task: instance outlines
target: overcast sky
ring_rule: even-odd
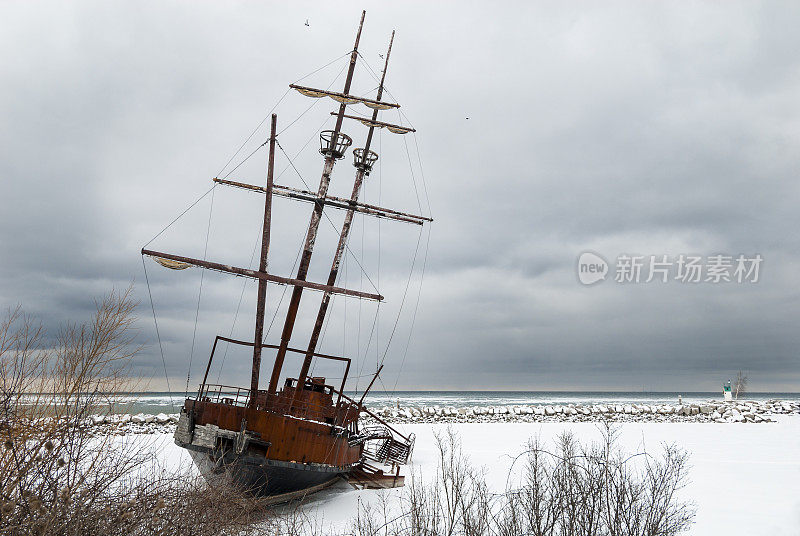
[[[404,116],[384,111],[386,122],[411,121],[418,135],[380,134],[374,147],[382,156],[361,197],[369,202],[435,217],[430,228],[357,217],[339,285],[370,290],[372,281],[386,297],[373,331],[375,305],[337,298],[320,350],[354,358],[354,375],[368,375],[386,353],[382,388],[447,389],[715,391],[740,368],[749,372],[752,391],[800,391],[799,297],[800,149],[800,4],[789,2],[686,2],[340,3],[85,2],[4,2],[0,8],[0,230],[0,305],[21,304],[50,328],[87,319],[96,297],[133,282],[139,305],[139,338],[145,346],[136,367],[159,390],[165,383],[139,249],[203,194],[247,137],[278,101],[279,140],[298,168],[296,173],[281,150],[276,164],[280,184],[317,187],[322,166],[315,137],[335,105],[286,92],[289,84],[326,65],[301,83],[339,90],[362,7],[368,11],[361,46],[363,61],[379,72],[391,30],[397,31],[387,75],[388,99],[400,102]],[[172,389],[184,389],[191,355],[190,388],[196,388],[216,334],[252,337],[255,284],[207,271],[198,310],[201,269],[170,272],[146,259]],[[219,186],[149,245],[152,249],[203,257],[222,262],[250,267],[264,206],[262,195]],[[762,255],[758,282],[700,283],[658,282],[618,283],[613,270],[620,255],[665,256]],[[269,270],[289,276],[312,207],[278,199]],[[308,279],[324,282],[342,214],[328,208]],[[611,263],[607,279],[588,287],[577,280],[577,257],[591,250]],[[220,374],[215,367],[211,378],[247,385],[249,354],[231,349]],[[293,345],[305,345],[321,295],[306,291]],[[229,177],[263,185],[267,156],[261,148]],[[285,287],[269,286],[268,322],[279,308],[267,342],[278,342]],[[330,192],[349,196],[354,172],[349,156],[335,167]],[[359,61],[352,93],[374,95],[376,81]],[[268,138],[263,124],[223,175]],[[343,128],[362,147],[366,128],[349,120]],[[264,376],[268,377],[272,354],[265,354]],[[298,360],[286,364],[295,375]]]

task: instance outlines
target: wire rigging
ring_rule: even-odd
[[[414,255],[412,261],[408,280],[407,280],[399,310],[388,339],[386,345],[380,364],[383,364],[396,331],[406,299],[412,278],[413,272],[420,246],[423,229],[421,228],[419,233]]]
[[[289,161],[291,166],[308,190],[312,192],[312,189],[299,171],[292,160],[281,145],[280,142],[276,143]],[[375,291],[379,293],[378,287],[371,279],[361,263],[355,256],[347,243],[345,243],[345,249],[351,254],[365,276],[372,286]],[[339,230],[333,221],[327,213],[322,212],[326,219],[337,234]]]
[[[270,117],[272,113],[290,92],[292,88],[287,88],[287,89],[274,105],[240,146],[237,150],[229,159],[223,167],[218,173],[217,176],[221,175],[227,167],[240,152],[266,121]],[[299,82],[326,68],[336,62],[349,55],[349,52],[338,57],[321,67],[309,73],[294,82]]]
[[[151,309],[153,313],[154,323],[157,336],[166,384],[170,402],[173,412],[175,412],[175,408],[171,394],[172,393],[169,381],[163,348],[156,316],[154,306],[151,290],[144,257],[142,257],[143,268],[151,306]]]
[[[380,366],[378,362],[379,354],[380,312],[382,303],[378,302],[376,310],[376,371],[380,369]],[[377,232],[377,275],[376,277],[380,283],[381,258],[381,223],[378,219]],[[377,196],[378,200],[378,205],[380,206],[382,202],[382,165],[383,161],[379,159],[378,192]],[[382,129],[381,129],[378,136],[379,148],[380,153],[383,154],[382,147]]]
[[[412,316],[409,334],[400,367],[392,391],[394,393],[407,356],[409,346],[419,306],[430,242],[430,228],[425,243],[425,249],[417,298]],[[423,230],[421,228],[409,276],[395,323],[386,345],[381,365],[385,359],[394,336],[407,295],[412,278]],[[432,213],[428,191],[416,132],[414,132],[414,140],[417,158],[425,201],[429,215]],[[421,199],[414,172],[413,165],[407,139],[403,139],[416,199],[420,212],[423,212]],[[363,56],[359,53],[359,59],[373,79],[378,80],[377,74]],[[406,123],[413,127],[412,123],[401,109],[397,108],[400,124]],[[395,102],[399,101],[384,84],[384,90]],[[385,386],[381,378],[381,384]]]
[[[256,127],[239,147],[236,152],[232,155],[223,167],[217,174],[217,177],[221,175],[227,167],[240,152],[266,121],[277,107],[291,90],[289,87],[259,123]]]
[[[193,202],[182,212],[166,226],[160,231],[142,247],[145,248],[162,234],[168,229],[184,215],[192,208],[196,205],[210,193],[213,191],[216,186],[216,182],[215,184]]]
[[[356,351],[358,371],[355,375],[357,392],[360,378],[373,375],[362,374],[374,339],[375,343],[376,371],[383,365],[394,339],[410,291],[424,230],[420,228],[409,273],[398,311],[382,353],[380,341],[380,320],[381,302],[377,304],[368,339],[362,353],[361,343],[362,327],[362,305],[359,299]],[[381,220],[377,220],[377,271],[374,282],[364,267],[358,255],[345,243],[347,254],[344,259],[343,276],[346,284],[349,278],[348,256],[359,266],[359,289],[364,290],[364,278],[378,292],[380,281],[382,246]],[[226,171],[289,93],[288,88],[227,161],[217,175],[226,178],[230,176],[270,141],[264,141],[230,170]],[[414,133],[414,147],[418,161],[422,191],[422,197],[415,175],[408,140],[404,137],[404,145],[417,204],[421,214],[423,210],[423,196],[429,215],[431,206],[416,133]],[[412,315],[410,328],[398,374],[391,393],[395,391],[408,353],[420,301],[430,242],[430,228],[425,243],[417,297]],[[145,244],[145,248],[165,232],[211,192],[211,199],[203,257],[207,257],[214,202],[216,183]],[[309,191],[313,191],[300,172],[294,161],[308,146],[330,117],[322,123],[292,159],[278,140],[277,144],[289,163],[276,177],[281,176],[291,167]],[[171,392],[164,353],[155,311],[153,299],[144,257],[142,260],[167,387]],[[204,269],[201,274],[186,384],[186,395],[189,386],[204,279]],[[244,280],[230,332],[232,338],[239,314],[248,280]],[[284,286],[280,299],[264,336],[266,340],[281,308],[288,286]],[[304,110],[277,134],[282,134],[294,125],[318,104],[316,100]],[[350,55],[348,52],[297,80],[298,83]],[[382,159],[378,162],[377,201],[380,206],[382,195]],[[344,335],[342,342],[342,352],[346,355],[347,321],[347,303],[345,302],[343,315]],[[380,83],[377,74],[359,52],[358,59],[365,67],[370,76]],[[361,258],[365,251],[365,227],[362,218],[361,241]],[[397,109],[401,124],[412,124],[402,110]],[[223,355],[217,376],[218,382],[230,345],[228,344]],[[291,271],[295,271],[303,245],[301,241]],[[320,342],[324,341],[332,314],[326,320]],[[341,77],[347,65],[346,63],[329,85],[328,89]],[[260,235],[254,246],[249,265],[253,265]],[[323,212],[331,227],[338,232],[338,228],[327,213]],[[378,150],[382,153],[382,133],[378,131]],[[384,90],[393,100],[398,101],[385,85]],[[378,378],[385,391],[389,392],[382,378]],[[367,193],[365,184],[363,196],[367,199]]]
[[[417,296],[408,336],[400,365],[392,391],[394,393],[396,390],[397,385],[404,366],[410,345],[414,327],[421,298],[421,294],[427,262],[431,231],[429,227],[428,230],[425,248]]]
[[[284,132],[292,126],[309,111],[315,107],[321,100],[315,99],[314,98],[314,102],[308,107],[296,118],[285,127],[278,132],[276,136],[278,136]],[[337,75],[326,88],[328,91],[332,85],[340,78],[348,64],[344,64],[342,68]]]
[[[188,397],[188,391],[193,359],[193,354],[195,346],[197,326],[199,317],[199,312],[202,294],[205,270],[201,270],[201,274],[200,281],[193,332],[186,383],[185,393]],[[215,196],[214,194],[215,190],[212,189],[212,193],[208,219],[203,258],[204,262],[207,257],[208,246],[213,210],[214,200]]]

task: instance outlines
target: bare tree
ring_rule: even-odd
[[[734,398],[738,399],[740,394],[744,394],[746,392],[749,381],[748,376],[741,370],[739,370],[734,384]]]

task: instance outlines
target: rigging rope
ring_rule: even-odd
[[[259,124],[256,128],[240,147],[223,168],[223,170],[228,166],[233,159],[241,150],[252,137],[285,97],[289,93],[290,89],[289,88],[273,107],[268,114]],[[243,297],[247,284],[250,281],[245,280],[242,287],[230,333],[231,338],[235,328]],[[226,174],[223,178],[227,178],[255,154],[259,150],[267,144],[269,140],[267,140],[260,145]],[[230,347],[230,343],[226,345],[218,372],[217,381],[219,381],[220,375]],[[312,75],[348,55],[348,53],[332,61],[298,80],[299,81]],[[260,232],[255,242],[249,265],[252,268],[257,248],[261,233]],[[264,336],[265,340],[271,329],[278,311],[277,307],[271,322]],[[287,129],[303,116],[310,108],[301,114],[285,128],[280,132],[283,132]],[[286,292],[286,288],[284,287],[278,307],[279,307],[282,302]],[[332,85],[341,75],[344,69],[343,68],[331,84]],[[316,134],[308,140],[301,150],[302,151]],[[192,350],[194,346],[194,334],[193,336]],[[295,265],[299,257],[299,253],[295,261]],[[201,279],[201,292],[202,290],[202,277]],[[191,365],[191,356],[190,358],[190,367]],[[294,267],[293,265],[292,271],[294,271]],[[188,377],[187,379],[187,387],[188,385]],[[282,175],[283,171],[278,176]],[[222,173],[222,169],[221,171],[218,175]],[[199,298],[198,300],[198,307],[199,305]],[[195,325],[195,332],[196,330],[196,323]],[[284,171],[289,167],[287,166]]]
[[[387,355],[398,325],[410,286],[419,251],[423,229],[420,229],[409,276],[397,316],[381,358],[379,338],[381,304],[378,303],[367,343],[356,379],[368,376],[360,374],[364,365],[374,336],[376,343],[376,368],[381,366]],[[363,281],[365,277],[371,286],[378,292],[380,280],[381,258],[381,223],[378,219],[377,284],[372,280],[357,256],[347,243],[345,245],[347,252],[359,266],[360,289],[364,288]],[[204,254],[205,260],[207,253],[213,209],[215,184],[151,239],[144,247],[151,243],[168,229],[192,208],[210,193],[212,193],[211,206],[209,214]],[[408,351],[420,300],[422,284],[424,277],[430,239],[430,229],[425,244],[425,251],[419,287],[410,330],[400,368],[402,370]],[[286,90],[270,111],[228,160],[217,175],[221,175],[224,171],[258,131],[271,114],[284,99],[290,90]],[[201,277],[189,363],[189,370],[186,387],[187,395],[191,370],[203,285],[203,271]],[[145,263],[143,258],[143,263],[151,304],[167,385],[169,390],[169,382],[163,349],[155,313],[154,306]],[[415,194],[420,212],[422,212],[422,203],[412,164],[408,142],[404,140],[405,149],[409,162]],[[425,200],[430,214],[430,200],[421,161],[418,141],[415,132],[415,146],[420,168],[421,177]],[[290,166],[310,192],[311,189],[292,160],[278,141],[279,147],[289,161],[289,166],[285,167],[278,176],[279,178]],[[260,145],[226,174],[225,179],[233,173],[263,147],[267,144],[268,140]],[[289,286],[285,286],[264,338],[270,331],[275,321]],[[232,336],[236,324],[246,286],[249,281],[245,280],[240,295],[231,331]],[[362,305],[359,299],[357,355],[361,354],[361,320]],[[349,55],[348,52],[296,81],[299,82]],[[280,133],[284,132],[292,126],[316,105],[317,100],[284,128]],[[379,164],[378,191],[378,202],[380,205],[382,188],[382,160]],[[359,53],[359,58],[373,78],[377,79],[373,69]],[[317,133],[314,133],[298,152],[295,158],[302,153]],[[348,277],[347,255],[344,260],[344,276],[346,282]],[[292,273],[297,265],[302,248],[302,242],[292,268]],[[362,257],[364,252],[364,227],[362,223],[361,251]],[[326,218],[335,231],[339,231],[329,215],[325,213]],[[226,350],[221,363],[218,378],[225,361],[228,349],[230,345],[226,345]],[[397,109],[401,120],[411,123],[402,111]],[[326,322],[320,343],[324,339],[327,332],[329,317]],[[345,65],[328,88],[334,84],[344,71]],[[379,130],[379,149],[382,153],[382,136]],[[346,328],[347,310],[347,305],[345,301],[344,320]],[[346,330],[343,342],[343,352],[346,353]],[[252,265],[258,242],[257,240],[250,263]],[[384,88],[390,96],[395,98],[388,89]],[[381,385],[386,389],[384,382],[380,379]],[[399,372],[398,377],[393,388],[396,389]],[[323,125],[330,119],[326,118]],[[357,380],[356,390],[359,388]]]
[[[309,111],[313,108],[321,101],[315,100],[311,105],[296,118],[280,131],[278,133],[276,136],[280,135],[293,125]],[[330,88],[339,78],[342,74],[347,66],[347,64],[345,64],[337,75],[333,80],[327,87],[326,90]]]
[[[380,369],[380,366],[378,362],[379,354],[379,336],[381,303],[378,302],[376,314],[376,371]],[[381,255],[381,223],[379,218],[377,227],[378,233],[377,268],[377,274],[376,278],[380,283]],[[382,159],[377,163],[379,164],[378,187],[378,204],[380,207],[382,200],[382,165],[383,161]],[[379,150],[382,155],[382,130],[380,130],[378,136]]]
[[[180,214],[145,244],[142,248],[145,248],[168,229],[215,188],[216,182],[213,186],[193,202]],[[283,96],[277,101],[270,111],[223,167],[217,175],[221,175],[224,170],[247,143],[290,91],[288,88]],[[298,82],[314,74],[350,54],[349,51],[324,66],[306,75],[298,80]],[[262,147],[268,143],[268,139],[241,162],[232,170],[225,175],[226,178],[251,157]],[[343,68],[334,80],[334,82],[340,77],[343,70]]]
[[[417,316],[430,242],[430,230],[428,230],[418,293],[406,346],[396,380],[391,393],[394,393],[406,359],[416,317]],[[406,286],[398,315],[386,346],[381,364],[385,359],[396,330],[412,277],[423,229],[420,229],[417,246]],[[428,211],[428,215],[432,214],[429,196],[416,132],[414,132],[414,140],[426,206]],[[404,137],[404,145],[408,160],[413,185],[420,213],[423,212],[421,199],[415,177],[407,141]],[[367,72],[378,82],[378,77],[375,71],[360,53],[358,58],[366,68]],[[398,114],[400,119],[399,123],[403,126],[403,120],[413,128],[413,124],[401,109],[397,108]],[[384,83],[384,90],[394,102],[400,102],[392,93]],[[380,383],[385,387],[381,378]]]
[[[409,164],[410,173],[419,210],[420,213],[423,213],[422,205],[421,203],[414,172],[410,154],[408,147],[407,139],[404,135],[403,140]]]
[[[168,229],[184,215],[192,208],[210,193],[213,191],[217,184],[215,183],[213,186],[198,198],[177,217],[174,219],[166,226],[160,231],[143,246],[143,249],[147,247],[151,243]]]
[[[196,338],[196,333],[199,316],[199,311],[202,293],[205,270],[201,270],[201,275],[198,295],[195,320],[188,368],[185,393],[188,398],[188,389],[190,381],[190,377]],[[213,210],[214,200],[215,196],[214,194],[215,190],[212,189],[212,193],[207,226],[207,231],[203,256],[203,261],[206,260]]]
[[[240,146],[237,150],[229,159],[223,167],[217,174],[219,177],[227,167],[256,133],[271,115],[272,113],[283,100],[286,96],[291,90],[291,87],[285,91],[285,92],[269,111],[256,127]]]
[[[412,278],[413,272],[417,257],[421,240],[423,230],[421,227],[419,233],[414,255],[412,262],[408,280],[404,291],[399,310],[385,348],[380,364],[383,364],[387,354],[396,330],[400,319],[403,307],[405,302]]]
[[[392,392],[394,394],[406,358],[410,341],[418,310],[421,292],[428,252],[430,236],[430,229],[426,242],[423,265],[417,299],[412,317],[408,340],[404,352]],[[413,276],[413,272],[417,257],[423,230],[421,227],[411,267],[398,314],[386,347],[381,364],[385,359],[387,354],[399,322],[402,311]],[[405,137],[404,142],[409,165],[410,172],[415,191],[420,212],[423,212],[417,188],[416,181],[414,177],[413,164]]]
[[[347,51],[342,55],[335,59],[331,61],[327,64],[315,70],[299,79],[294,82],[295,84],[313,75],[329,66],[338,61],[350,55],[353,51]]]
[[[431,231],[429,226],[427,237],[420,278],[417,296],[408,336],[400,365],[392,391],[394,393],[400,378],[410,345],[416,318],[418,311],[426,268]]]
[[[213,210],[214,195],[216,183],[193,202],[175,218],[147,242],[143,247],[144,249],[160,236],[210,193],[212,193],[203,258],[205,260],[207,254]],[[258,131],[291,90],[287,89],[270,110],[219,171],[217,176],[221,175],[230,164]],[[155,310],[144,257],[142,257],[143,266],[157,337],[159,344],[161,358],[168,390],[171,392],[163,348]],[[187,397],[196,338],[196,333],[199,316],[199,308],[201,300],[205,270],[202,270],[201,276],[189,362],[185,393]],[[326,68],[350,54],[349,50],[348,52],[297,80],[298,82]],[[229,176],[260,149],[266,145],[268,141],[265,141],[225,175],[225,179]],[[248,281],[245,280],[231,331],[233,333],[245,288]],[[285,287],[280,301],[266,334],[268,334],[273,324],[287,287]],[[284,131],[307,112],[303,112],[298,118],[280,132]],[[344,70],[344,66],[331,84],[331,85],[339,78]],[[252,265],[255,252],[255,248],[250,263]],[[174,405],[170,396],[170,402],[174,410]],[[295,262],[295,266],[299,256],[299,250]],[[155,259],[160,262],[166,259]]]
[[[220,176],[231,162],[239,153],[266,121],[277,107],[291,90],[291,88],[287,88],[285,92],[273,106],[270,110],[232,156],[229,159],[223,167],[216,175]],[[350,53],[348,52],[306,75],[296,81],[295,83],[300,81],[313,75],[345,57]]]
[[[268,144],[269,140],[267,139],[253,150],[248,156],[243,159],[233,168],[221,178],[226,179],[260,150]],[[272,112],[283,99],[289,91],[288,89],[281,98],[270,111],[267,117],[264,118],[259,125],[247,139],[223,168],[227,167],[232,159],[239,153],[244,146],[266,120]],[[276,135],[276,136],[284,132],[294,124],[316,105],[316,101]],[[330,85],[332,85],[341,75],[344,70],[344,66],[342,69],[334,80]]]
[[[154,302],[152,296],[151,290],[144,257],[142,255],[142,260],[145,277],[154,320],[155,328],[159,345],[161,358],[164,371],[165,378],[170,404],[175,413],[175,407],[172,398],[172,393],[169,381],[163,348],[154,307]]]
[[[356,343],[357,341],[356,355],[357,359],[361,353],[361,343],[360,345],[361,337],[362,313],[362,301],[359,299],[358,306],[358,322]],[[361,247],[360,254],[363,259],[364,253],[364,239],[365,235],[364,231],[365,227],[363,224],[363,218],[359,219],[361,234]],[[363,292],[363,273],[359,272],[359,290]],[[360,370],[356,380],[355,390],[358,391],[360,374]],[[364,187],[364,199],[367,203],[367,194],[366,187]]]
[[[273,315],[269,325],[264,335],[264,342],[271,331],[282,303],[288,290],[288,286],[283,286],[281,297]],[[238,317],[244,293],[249,280],[244,280],[230,332],[230,338],[232,336]],[[296,154],[294,158],[298,157],[318,134],[321,128],[331,119],[327,116],[316,130],[306,141]],[[255,256],[262,232],[260,229],[256,238],[251,256],[250,262],[248,266],[253,269]],[[218,382],[231,344],[226,344],[222,359],[217,374],[217,382]],[[293,265],[290,272],[293,273],[295,269],[305,242],[301,240]],[[291,166],[291,159],[287,157],[290,163],[286,165],[282,171],[276,175],[276,180],[280,178]],[[286,154],[281,146],[281,150]]]
[[[263,336],[262,342],[266,341],[266,339],[272,328],[288,289],[291,285],[283,285],[283,289],[278,303],[272,316],[272,318]],[[224,354],[218,370],[217,378],[217,382],[219,382],[222,369],[223,368],[230,344],[226,344],[226,345]],[[239,310],[244,292],[244,287],[243,287],[236,313],[231,329],[231,338],[238,316]],[[301,242],[291,270],[293,272],[300,257],[300,253],[303,249],[304,241]],[[251,259],[251,266],[253,261]]]
[[[416,152],[420,169],[421,180],[423,185],[423,189],[428,210],[428,215],[432,217],[432,211],[430,203],[430,197],[428,193],[424,170],[420,153],[416,132],[414,132],[414,141],[416,149]]]
[[[289,161],[291,166],[308,190],[308,191],[313,192],[311,188],[300,173],[293,161],[286,152],[279,142],[277,142],[278,147],[279,147]],[[353,256],[355,261],[358,265],[376,292],[379,292],[378,288],[366,272],[363,266],[355,256],[347,243],[345,243],[345,250]],[[338,234],[339,230],[333,221],[327,213],[322,212],[326,219],[332,227],[334,231]],[[380,226],[380,219],[378,219],[379,224]]]

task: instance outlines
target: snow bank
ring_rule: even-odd
[[[619,425],[620,445],[628,451],[646,450],[657,453],[662,442],[674,443],[690,452],[690,483],[682,495],[698,504],[698,512],[695,525],[689,534],[697,536],[709,536],[736,532],[742,534],[797,535],[800,511],[800,416],[782,416],[771,426],[720,426],[713,423],[623,423]],[[461,437],[463,449],[473,464],[485,468],[488,483],[495,492],[505,489],[511,457],[521,452],[528,438],[538,435],[548,442],[562,432],[571,431],[581,441],[600,440],[598,424],[586,422],[519,423],[468,423],[452,425]],[[344,530],[360,502],[377,505],[383,493],[390,502],[398,501],[404,490],[355,490],[343,483],[312,496],[305,508],[333,530]],[[404,475],[414,473],[425,479],[434,478],[437,458],[433,433],[445,430],[447,424],[403,424],[402,431],[415,433],[417,437],[412,465],[404,468]],[[190,461],[184,450],[176,446],[167,434],[152,436],[136,436],[134,440],[150,441],[161,463],[167,470],[188,465]]]

